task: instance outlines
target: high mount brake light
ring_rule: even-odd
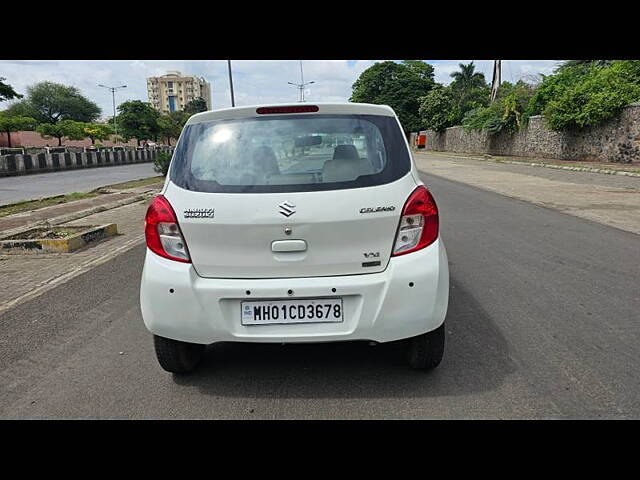
[[[145,235],[147,247],[152,251],[158,255],[171,260],[187,263],[191,263],[187,247],[183,237],[174,211],[167,199],[163,195],[158,195],[152,201],[148,208],[145,219]]]
[[[437,205],[430,192],[423,186],[419,186],[414,190],[405,203],[396,236],[392,256],[397,256],[416,251],[424,248],[431,244],[437,239],[439,231],[439,217]]]
[[[320,107],[313,105],[303,105],[301,106],[293,106],[271,107],[260,107],[256,109],[257,114],[271,114],[294,113],[301,113],[318,112]]]

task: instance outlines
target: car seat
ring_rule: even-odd
[[[323,182],[335,182],[355,180],[359,176],[372,173],[370,162],[366,159],[361,159],[355,146],[353,145],[337,145],[334,150],[333,159],[326,161],[323,167]]]

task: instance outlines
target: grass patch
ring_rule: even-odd
[[[27,211],[35,210],[46,207],[75,201],[98,196],[97,193],[90,192],[90,193],[75,192],[70,194],[49,197],[37,200],[31,200],[0,206],[0,217],[4,217],[10,215]]]
[[[165,177],[161,176],[155,176],[153,177],[145,178],[101,187],[91,192],[84,193],[82,192],[76,192],[68,194],[49,197],[36,200],[28,200],[0,206],[0,218],[10,215],[39,209],[55,205],[62,204],[93,197],[100,195],[99,190],[104,189],[121,190],[163,183]]]
[[[121,190],[140,187],[164,182],[165,178],[164,176],[155,176],[152,177],[135,180],[105,186],[100,188],[102,188],[117,190]]]

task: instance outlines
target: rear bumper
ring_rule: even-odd
[[[419,335],[435,329],[444,322],[448,305],[449,285],[448,261],[444,245],[439,238],[435,243],[420,251],[391,259],[385,271],[375,274],[326,277],[263,279],[215,279],[199,277],[191,265],[167,260],[147,250],[141,281],[140,301],[144,323],[149,331],[163,337],[194,343],[208,344],[221,341],[290,343],[359,340],[387,342]],[[344,323],[242,326],[240,320],[240,304],[242,300],[324,297],[343,297]],[[287,295],[288,290],[293,290],[293,295]]]

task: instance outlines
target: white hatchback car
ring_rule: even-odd
[[[189,119],[179,138],[162,192],[150,203],[145,220],[147,250],[141,282],[140,303],[145,325],[153,335],[158,362],[165,370],[178,373],[192,371],[201,359],[206,345],[216,342],[255,342],[290,343],[362,340],[372,342],[406,341],[408,364],[417,369],[435,368],[443,357],[445,337],[444,322],[448,306],[449,278],[447,255],[439,231],[438,207],[419,177],[398,118],[389,106],[351,103],[304,104],[242,107],[199,113]]]

